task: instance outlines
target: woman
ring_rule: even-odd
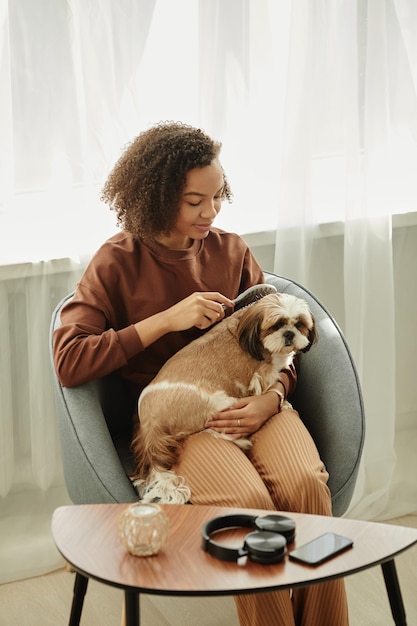
[[[62,311],[62,325],[55,333],[54,352],[56,370],[63,386],[75,386],[116,371],[125,379],[135,400],[169,357],[224,317],[224,306],[233,307],[232,299],[251,285],[264,282],[262,270],[241,237],[212,227],[224,199],[232,200],[229,185],[219,161],[220,145],[198,129],[179,123],[161,123],[140,134],[127,148],[109,176],[103,191],[103,198],[115,212],[122,230],[103,245],[92,259],[77,287],[74,298]],[[230,441],[199,433],[187,438],[175,471],[184,477],[191,490],[193,503],[331,515],[331,499],[327,484],[328,477],[311,438],[295,410],[280,410],[281,398],[290,396],[296,385],[296,368],[292,367],[280,373],[273,392],[241,399],[230,409],[219,414],[206,427],[236,435],[236,424],[240,424],[241,436],[251,436],[252,447],[246,454]],[[241,625],[261,625],[344,626],[349,623],[343,580],[299,590],[238,596],[235,600]]]

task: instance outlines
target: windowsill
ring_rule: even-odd
[[[8,280],[33,276],[40,275],[46,272],[49,274],[54,273],[67,272],[75,269],[84,267],[88,262],[91,254],[86,253],[81,255],[77,254],[73,255],[55,255],[55,258],[40,260],[31,261],[27,259],[15,260],[9,262],[6,260],[0,262],[0,280]],[[275,230],[267,230],[265,231],[242,233],[242,237],[250,247],[269,246],[275,245]],[[393,229],[407,228],[413,226],[417,226],[417,212],[412,212],[408,213],[392,215]],[[335,222],[320,225],[315,236],[322,238],[340,236],[343,234],[343,222]],[[113,233],[109,233],[109,237]]]
[[[266,230],[268,231],[253,232],[242,234],[242,237],[250,246],[275,245],[275,230]],[[317,229],[316,236],[318,238],[323,238],[343,235],[344,226],[343,222],[321,223]],[[413,226],[417,226],[417,212],[410,212],[408,213],[392,215],[392,221],[393,229],[407,228]]]

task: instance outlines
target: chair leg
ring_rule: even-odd
[[[382,569],[393,618],[396,626],[407,626],[406,619],[406,615],[401,592],[394,559],[393,559],[382,564]]]
[[[126,626],[140,626],[140,606],[139,593],[136,591],[125,589],[125,620]]]
[[[79,626],[82,612],[85,595],[87,590],[88,582],[88,578],[78,573],[76,573],[74,584],[73,599],[69,623],[69,626]]]

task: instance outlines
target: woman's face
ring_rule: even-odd
[[[187,174],[176,222],[169,235],[158,238],[160,243],[171,249],[185,249],[191,246],[193,240],[202,240],[209,234],[210,228],[221,207],[224,181],[222,168],[217,160],[213,160],[210,165],[192,169]]]

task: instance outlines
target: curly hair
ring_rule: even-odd
[[[153,241],[160,234],[168,235],[175,224],[187,173],[192,169],[209,165],[220,153],[221,143],[214,141],[201,130],[188,125],[176,122],[161,122],[140,134],[129,144],[109,175],[102,192],[101,199],[110,205],[110,208],[116,212],[118,224],[127,232],[142,240]],[[232,195],[226,176],[224,175],[224,185],[221,198],[231,201]]]

